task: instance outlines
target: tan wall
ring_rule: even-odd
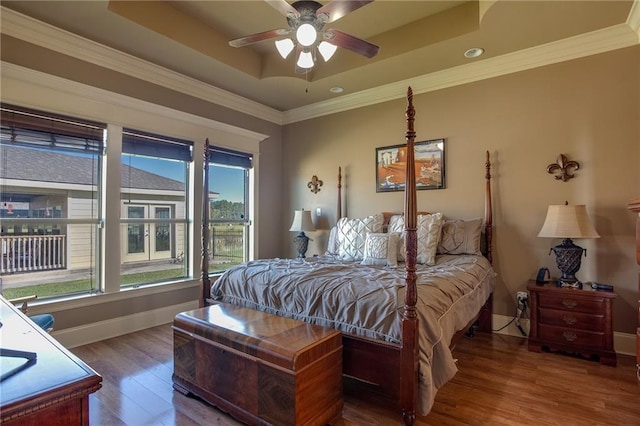
[[[640,175],[638,169],[640,154],[640,46],[599,55],[415,96],[417,141],[446,137],[446,189],[418,191],[418,209],[443,212],[450,217],[469,218],[483,216],[484,152],[490,150],[493,163],[493,187],[495,267],[499,275],[494,301],[496,314],[514,315],[516,291],[524,289],[539,267],[546,265],[556,277],[559,272],[548,249],[561,241],[537,237],[549,204],[585,204],[601,239],[575,241],[588,250],[577,277],[584,281],[597,281],[614,285],[619,296],[614,305],[614,330],[632,334],[636,328],[637,276],[634,255],[634,217],[626,208],[628,201],[640,195]],[[382,211],[402,211],[403,193],[375,193],[375,147],[404,143],[406,101],[403,99],[285,126],[283,164],[286,221],[291,222],[294,209],[323,209],[321,220],[314,216],[319,231],[308,233],[312,239],[308,255],[325,251],[328,228],[335,224],[337,166],[342,166],[346,214],[355,217]],[[558,181],[546,172],[547,165],[554,162],[561,152],[581,164],[574,179],[567,182]],[[292,257],[296,254],[292,243],[293,233],[284,231],[282,253]],[[305,186],[314,174],[325,182],[316,196]]]

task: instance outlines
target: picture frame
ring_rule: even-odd
[[[447,141],[443,138],[418,142],[414,143],[414,156],[416,183],[416,190],[445,189],[445,146]],[[405,162],[407,145],[403,144],[376,148],[376,192],[387,192],[404,191],[405,187],[406,167]]]

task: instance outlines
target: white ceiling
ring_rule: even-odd
[[[622,28],[638,40],[638,4],[632,0],[580,1],[576,0],[534,1],[504,0],[490,1],[405,1],[377,0],[327,25],[380,45],[380,53],[371,60],[341,48],[328,63],[319,62],[308,76],[295,74],[293,57],[284,60],[278,56],[271,40],[240,48],[229,47],[227,40],[276,28],[287,28],[286,18],[264,1],[129,1],[125,2],[93,1],[2,1],[2,6],[101,44],[179,73],[206,84],[220,88],[280,111],[289,111],[327,102],[337,102],[342,98],[397,82],[422,79],[431,75],[453,75],[472,63],[504,67],[515,53],[526,52],[534,48],[554,46],[560,41],[586,37],[591,40],[613,28]],[[464,51],[473,47],[485,48],[485,55],[471,60],[464,57]],[[344,93],[337,95],[328,90],[334,86],[344,87]],[[530,66],[537,66],[533,57]]]

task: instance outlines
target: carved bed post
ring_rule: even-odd
[[[485,201],[484,224],[485,230],[486,252],[486,256],[490,263],[492,263],[492,215],[491,192],[491,169],[490,154],[487,149],[486,154],[485,170],[486,168],[485,179]]]
[[[492,262],[492,238],[493,234],[491,192],[491,168],[490,155],[489,151],[486,151],[485,174],[485,200],[484,223],[485,256],[491,264]],[[477,323],[478,327],[478,331],[489,333],[492,333],[493,299],[493,293],[488,299],[482,308]]]
[[[418,320],[416,312],[417,294],[416,286],[417,234],[417,221],[416,188],[414,150],[415,135],[414,127],[415,111],[413,105],[413,94],[410,86],[407,92],[408,105],[406,112],[407,127],[406,136],[407,145],[406,160],[405,203],[406,272],[406,287],[405,304],[402,317],[401,379],[401,401],[404,423],[409,426],[414,424],[416,413],[416,408],[418,377],[418,340],[417,336]]]
[[[201,271],[201,290],[202,296],[200,299],[200,307],[204,307],[204,301],[209,297],[208,293],[211,287],[208,270],[209,258],[209,222],[210,218],[209,191],[209,169],[208,165],[209,161],[209,141],[207,137],[204,144],[203,179],[202,212],[202,226]]]
[[[338,171],[338,183],[337,188],[338,192],[337,197],[337,216],[336,221],[342,218],[342,200],[341,191],[342,185],[341,180],[342,182],[341,166],[339,166]]]

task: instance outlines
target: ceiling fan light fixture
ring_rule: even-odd
[[[297,62],[297,66],[304,69],[308,69],[313,67],[314,65],[313,56],[311,52],[307,51],[302,51],[299,57]]]
[[[286,59],[291,52],[293,51],[294,47],[294,42],[290,39],[286,38],[288,39],[279,40],[275,41],[276,48],[283,59]]]
[[[333,44],[329,43],[325,41],[323,41],[318,45],[318,49],[325,62],[329,61],[330,59],[336,51],[337,50],[337,46]]]
[[[314,26],[308,23],[303,23],[305,24],[300,25],[296,31],[296,38],[298,42],[304,47],[308,47],[315,43],[317,38],[317,32]]]

